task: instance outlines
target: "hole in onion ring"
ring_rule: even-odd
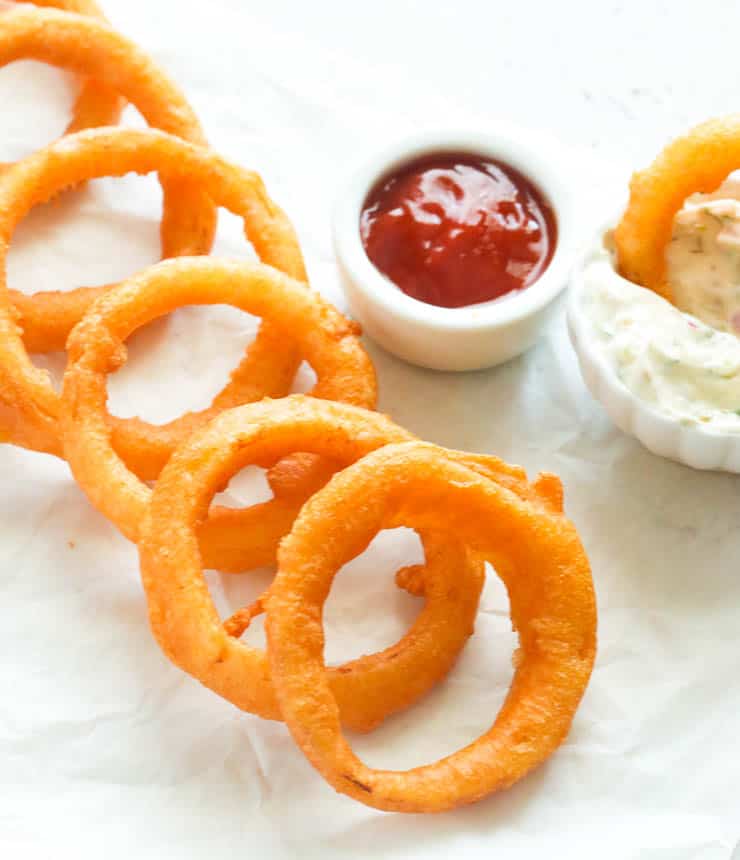
[[[267,478],[267,470],[256,465],[249,465],[232,477],[224,491],[215,495],[211,504],[224,507],[238,508],[267,501],[274,497],[272,490],[269,485]]]
[[[69,123],[74,101],[79,91],[74,75],[32,60],[21,60],[2,68],[0,75],[0,111],[3,118],[3,132],[0,147],[0,162],[14,162],[45,145],[62,134]],[[24,105],[23,111],[18,110],[19,103]],[[33,109],[33,117],[28,113],[29,109]],[[5,10],[0,6],[0,14]]]
[[[153,424],[162,424],[175,419],[187,411],[198,411],[208,408],[244,355],[246,349],[256,336],[261,320],[238,309],[224,305],[186,306],[135,331],[126,341],[127,361],[108,377],[108,407],[111,414],[121,418],[138,417]],[[308,393],[317,382],[316,372],[303,360],[297,371],[290,393]],[[38,355],[37,363],[50,369],[56,385],[60,385],[67,357],[57,354],[54,359]],[[176,399],[167,395],[174,389],[178,390]]]
[[[247,347],[255,339],[261,320],[238,309],[224,305],[186,306],[135,331],[126,341],[127,361],[108,377],[108,407],[111,414],[121,418],[138,417],[153,424],[163,424],[175,419],[187,411],[198,411],[208,408],[244,355]],[[51,372],[55,387],[59,390],[66,362],[64,353],[36,357],[35,362]],[[309,393],[317,381],[316,372],[303,360],[297,371],[290,393]],[[170,398],[167,393],[177,389],[177,398]]]
[[[71,193],[66,193],[45,204],[34,207],[19,224],[9,249],[7,258],[9,286],[25,294],[48,290],[66,291],[86,284],[113,283],[159,259],[159,222],[162,205],[162,192],[155,176],[131,176],[91,180]],[[48,371],[55,390],[59,392],[67,358],[64,351],[33,355],[35,365]],[[135,363],[136,339],[140,334],[145,339],[146,331],[134,333],[130,341],[134,344],[132,362]],[[79,266],[69,266],[73,259]]]
[[[130,175],[122,178],[104,178],[91,180],[71,194],[62,194],[48,203],[36,206],[18,223],[8,253],[8,286],[26,294],[49,290],[67,291],[80,286],[115,283],[160,259],[159,223],[162,209],[162,192],[155,175],[142,176]]]
[[[369,734],[348,733],[353,748],[370,767],[400,769],[416,767],[450,754],[472,742],[490,726],[491,714],[498,712],[508,692],[513,673],[512,658],[519,641],[511,628],[508,597],[500,578],[487,566],[487,575],[473,636],[469,640],[451,672],[413,708],[395,715]],[[334,589],[341,586],[342,570],[334,582]]]
[[[394,583],[394,573],[405,566],[423,563],[424,557],[420,540],[415,531],[406,527],[381,531],[363,552],[344,566],[337,578],[324,607],[325,640],[325,659],[327,666],[339,665],[368,653],[383,650],[399,640],[412,625],[422,606],[422,602]]]
[[[309,393],[317,383],[317,377],[315,372],[311,366],[304,359],[299,366],[291,389],[291,393]]]
[[[227,305],[210,305],[206,307],[183,306],[135,331],[126,341],[127,361],[119,370],[109,376],[108,405],[110,413],[120,418],[137,417],[154,424],[162,424],[177,419],[184,411],[198,411],[208,408],[244,355],[247,347],[254,339],[261,322],[259,318]],[[212,254],[223,257],[257,259],[253,249],[246,239],[242,219],[221,207],[218,211],[218,226]],[[316,381],[315,373],[304,361],[298,371],[292,390],[303,392],[311,389]],[[174,400],[166,395],[175,385],[179,395]],[[145,177],[149,181],[159,188],[153,177]],[[187,386],[182,386],[183,378],[187,378]],[[158,230],[154,228],[150,232],[154,236]],[[102,180],[115,183],[121,180]]]
[[[381,651],[400,639],[413,623],[421,608],[420,601],[395,584],[393,573],[405,566],[424,563],[423,551],[419,537],[412,529],[402,527],[383,531],[378,534],[364,552],[344,566],[325,606],[324,619],[326,634],[325,652],[327,665],[340,665],[361,656],[369,651]],[[261,569],[247,577],[235,577],[208,570],[206,577],[212,598],[221,618],[235,620],[236,612],[244,615],[243,623],[246,628],[239,637],[252,646],[265,649],[264,614],[259,610],[252,617],[249,610],[269,586],[274,576],[274,567]],[[388,576],[377,576],[378,564],[388,571]]]
[[[137,417],[154,424],[163,424],[177,418],[185,412],[206,409],[228,381],[230,374],[244,356],[246,348],[255,338],[261,320],[235,308],[222,305],[214,305],[206,307],[185,306],[136,330],[126,341],[127,361],[108,380],[108,406],[111,414],[122,418]],[[175,389],[176,397],[168,395]]]

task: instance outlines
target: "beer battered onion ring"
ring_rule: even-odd
[[[121,366],[127,356],[123,342],[136,328],[183,305],[227,304],[270,321],[272,330],[283,333],[284,340],[292,339],[317,376],[314,396],[372,408],[376,401],[376,381],[373,367],[357,336],[358,327],[303,284],[263,264],[204,257],[174,259],[157,264],[101,296],[71,333],[68,343],[69,362],[64,376],[60,426],[65,456],[79,485],[93,504],[131,540],[138,542],[141,522],[151,497],[151,489],[131,472],[115,450],[106,405],[106,375]],[[315,489],[315,465],[311,459],[307,479],[301,461],[270,479],[276,498],[242,511],[229,510],[220,518],[218,508],[201,532],[201,550],[206,566],[227,571],[239,571],[274,562],[277,541],[288,530],[306,495]],[[299,445],[287,453],[302,450]],[[317,482],[326,481],[326,473]]]
[[[614,233],[618,269],[624,277],[653,291],[671,301],[673,292],[667,282],[665,253],[672,234],[673,219],[689,195],[699,192],[707,193],[715,190],[729,174],[740,167],[740,113],[728,117],[709,120],[669,144],[660,154],[651,166],[634,174],[630,183],[630,197],[628,205]]]
[[[17,60],[36,60],[88,76],[121,94],[138,109],[149,125],[194,143],[206,145],[206,141],[194,112],[176,85],[140,48],[102,22],[88,17],[54,9],[19,8],[3,13],[0,29],[0,67]],[[207,194],[187,176],[181,174],[163,180],[163,213],[161,225],[161,248],[163,257],[209,253],[216,229],[216,211]],[[28,295],[13,291],[12,297],[20,315],[19,319],[28,349],[33,352],[62,350],[68,334],[92,301],[106,287],[82,287],[68,292],[50,291]],[[41,196],[34,195],[34,187],[23,189],[23,183],[28,181],[27,173],[14,177],[11,195],[19,198],[9,213],[0,208],[3,236],[9,219],[14,224],[34,205],[66,187],[64,180]],[[25,198],[35,200],[30,205],[20,202]],[[90,117],[94,117],[96,111],[90,106]],[[10,198],[3,196],[6,206]]]
[[[265,653],[228,635],[239,614],[222,625],[209,593],[196,538],[214,495],[238,470],[251,463],[268,463],[298,449],[338,459],[343,466],[384,445],[414,438],[382,415],[347,405],[296,395],[281,400],[251,404],[226,411],[198,431],[175,452],[156,483],[140,535],[139,548],[143,583],[147,594],[152,631],[170,660],[238,707],[271,719],[280,719]],[[400,584],[417,581],[414,593],[423,592],[427,602],[413,626],[398,643],[379,653],[328,670],[328,682],[337,701],[342,723],[356,730],[369,730],[386,716],[411,704],[448,672],[472,630],[482,582],[477,554],[468,555],[463,543],[446,535],[441,539],[438,522],[420,531],[425,548],[426,568],[406,568],[397,575]],[[529,486],[522,471],[507,466],[494,458],[459,455],[461,460],[535,503],[557,510],[560,503],[559,489],[547,483]],[[240,632],[256,610],[250,606],[233,632]],[[369,540],[353,542],[352,555],[362,552]],[[333,522],[338,530],[348,511],[342,511]],[[297,623],[303,626],[312,613]]]
[[[89,78],[84,78],[81,88],[72,110],[72,118],[66,129],[66,134],[97,126],[113,125],[118,122],[124,101],[117,92],[104,84]],[[65,11],[72,12],[105,21],[105,16],[95,0],[30,0],[35,6],[56,8]],[[0,170],[10,165],[0,163]]]
[[[175,137],[150,130],[108,128],[85,131],[64,138],[13,166],[0,185],[0,272],[0,401],[0,422],[7,442],[62,456],[58,427],[60,400],[45,372],[33,366],[14,319],[15,298],[5,290],[7,248],[17,223],[29,209],[65,187],[103,176],[121,176],[130,172],[144,173],[158,171],[169,178],[188,177],[215,201],[243,219],[246,234],[262,260],[300,279],[306,278],[301,252],[290,222],[266,192],[258,175],[233,165],[206,148],[193,146]],[[190,413],[164,425],[151,425],[139,419],[111,419],[114,446],[129,467],[144,479],[154,479],[176,445],[199,423],[218,410],[266,396],[282,396],[288,392],[300,359],[289,331],[265,322],[225,388],[205,413]]]
[[[304,506],[278,552],[279,569],[267,599],[267,633],[271,675],[281,713],[299,747],[336,790],[380,810],[420,813],[441,811],[467,804],[514,783],[549,756],[565,739],[593,668],[596,642],[596,606],[589,564],[573,526],[562,514],[531,500],[523,500],[500,484],[478,474],[437,447],[413,442],[384,447],[339,473]],[[338,702],[323,660],[322,608],[336,572],[381,529],[400,525],[444,530],[491,561],[508,590],[513,625],[520,635],[513,681],[505,703],[490,729],[472,744],[435,763],[401,772],[369,769],[354,754],[342,734]],[[164,491],[153,500],[152,522],[165,529],[167,510],[158,510]],[[189,627],[187,614],[177,622]],[[149,570],[157,569],[148,557]]]

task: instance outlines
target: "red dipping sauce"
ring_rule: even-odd
[[[558,237],[555,214],[535,185],[513,167],[484,157],[462,153],[438,153],[408,162],[393,174],[383,177],[369,192],[360,217],[360,233],[367,255],[376,267],[407,295],[432,305],[454,308],[483,303],[526,288],[538,279],[552,259]]]

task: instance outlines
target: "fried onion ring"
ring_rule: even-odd
[[[358,328],[307,286],[263,264],[196,256],[161,262],[101,296],[73,331],[68,342],[69,363],[64,376],[60,426],[64,444],[64,452],[74,476],[95,507],[108,517],[128,538],[136,542],[152,490],[129,470],[114,448],[106,406],[106,375],[125,362],[124,340],[140,326],[185,304],[227,304],[269,320],[285,339],[292,338],[317,375],[313,396],[373,408],[376,400],[376,381],[373,367],[357,336]],[[328,477],[315,462],[297,462],[283,474],[271,477],[275,499],[242,511],[227,510],[219,526],[218,510],[201,536],[201,549],[207,566],[225,570],[247,570],[273,559],[278,539],[287,531],[305,496]],[[222,409],[218,404],[199,416],[201,421]],[[230,546],[230,561],[221,554],[222,542]]]
[[[194,143],[205,144],[205,138],[194,112],[176,85],[140,48],[99,20],[54,9],[19,8],[3,13],[0,29],[0,67],[20,59],[40,61],[88,76],[121,94],[139,110],[149,125]],[[161,248],[163,257],[209,253],[216,228],[216,211],[206,193],[184,174],[163,180],[163,215],[161,225]],[[82,287],[69,292],[50,291],[27,295],[13,291],[12,296],[20,315],[19,319],[28,349],[33,352],[45,352],[63,349],[68,334],[92,301],[105,287]],[[23,171],[11,180],[10,189],[6,188],[0,213],[0,230],[4,236],[31,207],[65,188],[68,184],[61,175],[39,195],[34,186],[24,187],[31,177]],[[95,107],[87,105],[85,123],[96,116]],[[94,160],[91,154],[89,167],[93,168]]]
[[[238,707],[270,719],[280,718],[264,653],[234,638],[262,607],[255,604],[222,624],[205,583],[197,539],[199,525],[207,515],[213,495],[237,471],[250,463],[267,464],[298,449],[334,458],[346,464],[383,445],[413,439],[409,433],[378,414],[346,405],[295,395],[288,398],[240,407],[223,413],[193,435],[172,456],[156,484],[140,536],[139,547],[143,583],[147,593],[152,631],[166,654],[176,664]],[[456,538],[440,540],[438,525],[420,531],[426,555],[422,590],[427,603],[410,631],[395,646],[328,671],[329,684],[338,702],[342,723],[356,730],[369,730],[384,717],[411,704],[447,673],[472,630],[481,584],[477,561]],[[497,479],[523,497],[550,508],[558,502],[525,482],[522,470],[511,469],[495,459],[460,455],[464,462]],[[369,541],[355,542],[352,554],[359,553]],[[340,531],[345,511],[333,521]]]
[[[100,126],[117,124],[125,100],[113,89],[93,79],[85,78],[72,110],[72,118],[64,133],[71,133],[85,129]],[[29,0],[37,7],[51,7],[107,21],[99,5],[93,0]],[[0,170],[10,165],[0,163]]]
[[[740,113],[726,117],[709,120],[669,144],[648,168],[634,173],[630,185],[629,203],[614,233],[618,267],[623,277],[652,290],[672,302],[672,290],[667,282],[665,252],[671,237],[674,217],[690,194],[711,192],[716,189],[729,174],[740,167]]]
[[[279,569],[268,596],[266,624],[271,675],[281,713],[299,747],[336,790],[381,810],[421,813],[442,811],[472,802],[514,783],[543,761],[564,741],[592,671],[596,645],[596,606],[589,564],[572,523],[551,507],[520,498],[499,484],[479,474],[435,446],[414,442],[384,447],[339,473],[303,507],[289,535],[282,542],[278,553]],[[506,701],[490,729],[472,744],[435,763],[401,772],[369,769],[355,755],[342,734],[339,704],[323,659],[322,609],[336,572],[381,529],[401,525],[444,530],[490,560],[507,587],[513,625],[519,635],[514,678]],[[183,627],[193,625],[187,615],[178,619]]]
[[[261,259],[297,278],[306,278],[301,253],[291,224],[276,204],[269,198],[258,175],[232,165],[212,152],[161,132],[127,129],[95,129],[66,137],[13,166],[0,187],[0,252],[0,285],[5,281],[7,247],[16,224],[25,212],[66,185],[73,185],[98,177],[157,171],[168,177],[188,176],[218,205],[225,206],[244,220],[245,232]],[[0,410],[0,426],[6,428],[5,440],[59,456],[62,452],[58,429],[59,399],[46,373],[33,366],[15,324],[12,299],[0,286],[0,398],[7,408]],[[289,391],[300,356],[283,328],[263,323],[254,342],[205,417],[218,410],[266,396],[282,396]],[[144,479],[154,479],[174,448],[204,417],[204,413],[190,413],[165,425],[152,425],[137,419],[111,419],[114,446],[131,469]]]

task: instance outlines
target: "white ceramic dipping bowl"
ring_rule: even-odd
[[[583,307],[583,301],[586,285],[584,274],[586,268],[602,246],[604,234],[615,224],[617,219],[613,219],[599,231],[574,268],[568,302],[567,317],[570,338],[576,353],[584,380],[593,397],[600,402],[614,422],[622,431],[638,440],[650,451],[660,456],[697,469],[740,473],[740,435],[709,428],[698,424],[687,424],[669,415],[659,412],[654,406],[635,395],[619,378],[616,370],[604,354],[603,347]]]
[[[333,223],[335,249],[352,314],[362,323],[365,332],[386,350],[411,363],[436,370],[459,371],[480,369],[507,361],[531,347],[551,316],[555,299],[565,287],[578,245],[572,175],[560,148],[538,132],[526,132],[509,126],[487,133],[462,130],[420,134],[384,148],[352,173],[335,205]],[[427,304],[405,294],[375,267],[367,256],[360,235],[360,215],[368,194],[379,179],[419,156],[446,152],[465,152],[503,162],[518,170],[538,187],[555,214],[558,232],[555,252],[547,269],[532,286],[494,301],[461,308],[445,308]]]

